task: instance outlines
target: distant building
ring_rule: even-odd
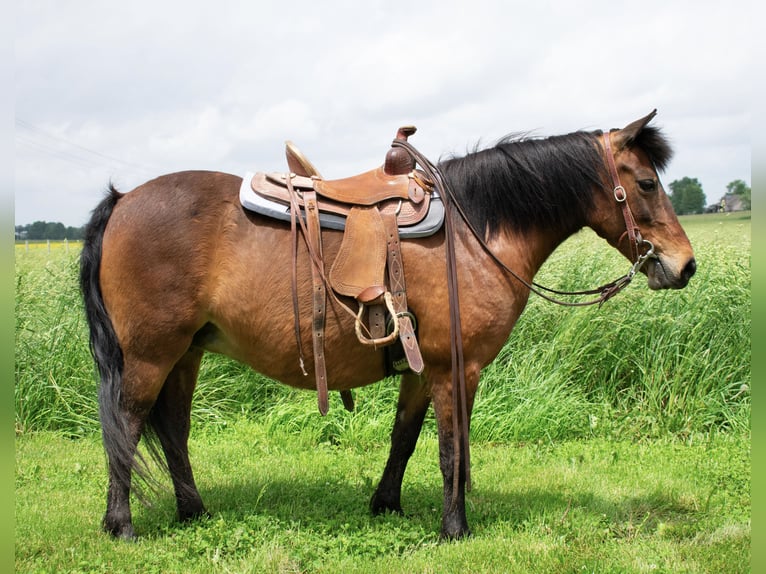
[[[741,196],[736,194],[725,194],[718,203],[710,205],[705,209],[706,213],[728,212],[745,211],[746,209]]]

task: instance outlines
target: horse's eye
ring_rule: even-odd
[[[640,188],[644,192],[652,192],[657,190],[657,184],[656,180],[652,179],[644,179],[637,182]]]

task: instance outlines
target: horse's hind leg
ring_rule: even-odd
[[[159,439],[165,455],[175,492],[179,520],[185,521],[207,514],[194,480],[188,453],[188,440],[190,429],[190,416],[192,399],[203,351],[199,349],[191,349],[182,357],[169,374],[151,411],[149,418],[149,424]]]
[[[179,499],[179,508],[185,517],[204,512],[191,475],[186,447],[189,427],[190,404],[202,351],[174,353],[169,352],[147,359],[145,353],[137,353],[126,350],[124,354],[124,366],[121,373],[102,378],[99,394],[100,414],[104,444],[108,459],[109,477],[106,512],[103,521],[103,528],[118,538],[135,539],[130,506],[130,493],[132,488],[140,498],[146,498],[146,492],[136,487],[132,480],[134,470],[150,487],[154,484],[144,458],[136,454],[138,443],[147,426],[151,427],[162,445],[178,493],[184,493]],[[181,347],[189,342],[179,341],[175,348]]]
[[[422,426],[423,422],[431,400],[426,382],[415,374],[409,373],[402,376],[396,417],[391,437],[391,447],[388,460],[382,477],[371,501],[371,510],[375,515],[388,511],[401,513],[401,486],[407,464],[414,451]]]
[[[143,478],[148,479],[148,472],[143,464],[136,465],[137,446],[145,427],[146,420],[153,405],[164,376],[153,364],[132,359],[126,354],[121,374],[115,369],[107,376],[103,376],[99,392],[99,406],[103,440],[108,462],[109,480],[107,495],[107,508],[102,523],[104,530],[120,538],[135,539],[130,506],[130,493],[132,486],[132,474],[135,469]],[[137,494],[143,497],[143,492],[139,490]]]
[[[107,494],[107,507],[102,523],[104,530],[119,538],[130,540],[135,538],[130,507],[130,500],[131,478],[136,450],[143,428],[143,417],[126,409],[119,409],[119,419],[115,418],[110,424],[102,422],[102,434],[108,460],[109,478]],[[101,400],[103,413],[104,400]]]

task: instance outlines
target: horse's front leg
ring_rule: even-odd
[[[387,511],[401,513],[401,486],[407,464],[414,451],[431,399],[426,381],[419,376],[412,373],[402,375],[396,416],[391,436],[391,446],[388,460],[380,482],[371,500],[371,511],[376,515]]]
[[[466,452],[456,452],[454,436],[453,417],[461,415],[454,413],[451,374],[447,376],[434,381],[432,387],[432,396],[437,423],[440,455],[440,466],[443,478],[443,507],[441,537],[445,539],[459,539],[471,534],[467,521],[465,508]],[[466,375],[466,392],[468,420],[460,423],[469,425],[478,379],[478,369],[474,373],[469,370]],[[455,490],[455,457],[460,455],[457,485]]]

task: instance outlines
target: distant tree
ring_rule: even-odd
[[[66,227],[60,222],[37,221],[27,225],[15,225],[16,238],[24,238],[30,240],[78,240],[82,239],[84,232],[84,227]]]
[[[83,231],[84,231],[83,227],[74,227],[68,226],[66,230],[65,238],[69,240],[79,240],[83,238]]]
[[[46,226],[45,235],[44,239],[57,240],[61,240],[65,238],[66,229],[63,223],[57,222],[48,222]]]
[[[684,177],[680,180],[675,180],[669,184],[671,191],[669,197],[676,213],[680,215],[698,213],[703,213],[705,206],[705,195],[699,181],[695,178]]]
[[[27,238],[31,240],[38,240],[47,239],[46,234],[47,226],[47,222],[43,221],[36,221],[28,226],[27,232],[28,230]]]
[[[746,184],[743,180],[738,179],[731,182],[726,186],[727,193],[740,196],[745,209],[751,209],[751,187]]]

